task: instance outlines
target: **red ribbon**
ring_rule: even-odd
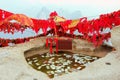
[[[52,55],[52,40],[53,42],[52,38],[48,39],[50,40],[50,52]]]
[[[48,47],[48,38],[46,38],[46,47]]]
[[[53,39],[55,40],[56,46],[56,53],[58,53],[58,38]]]

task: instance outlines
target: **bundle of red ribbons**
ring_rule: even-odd
[[[46,35],[48,28],[52,30],[53,28],[54,32],[53,34],[58,33],[61,31],[64,33],[65,33],[69,30],[70,30],[70,34],[73,35],[74,33],[74,31],[78,30],[79,33],[83,34],[84,39],[85,39],[94,43],[95,46],[98,46],[102,44],[104,40],[108,40],[111,37],[109,32],[106,36],[106,34],[101,34],[102,30],[108,28],[112,29],[115,25],[116,26],[120,25],[120,10],[112,12],[113,13],[104,14],[100,15],[98,19],[96,19],[88,20],[86,17],[80,18],[78,24],[74,26],[71,28],[69,28],[69,26],[72,22],[72,20],[67,20],[60,22],[59,23],[60,28],[59,26],[58,28],[58,26],[55,21],[54,22],[53,16],[57,16],[59,15],[55,12],[53,12],[50,14],[50,18],[46,20],[38,19],[29,18],[32,20],[32,21],[34,25],[29,26],[21,24],[16,23],[6,22],[5,20],[10,16],[15,14],[4,10],[1,10],[0,8],[0,22],[1,22],[5,21],[3,24],[0,24],[0,32],[10,33],[14,34],[15,31],[19,31],[23,32],[25,29],[26,28],[32,28],[37,34],[39,30],[42,29],[43,33]],[[60,34],[57,34],[57,36],[60,36]],[[88,35],[91,34],[92,34],[92,36]],[[0,43],[2,43],[1,41]]]

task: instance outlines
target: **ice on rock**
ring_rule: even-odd
[[[63,63],[64,66],[69,64],[66,62]]]
[[[38,69],[41,69],[42,67],[43,66],[39,66]]]
[[[32,63],[32,61],[29,61],[28,64],[31,65]]]
[[[82,68],[80,67],[76,68],[79,70]]]
[[[51,71],[51,74],[55,74],[55,72],[53,71]]]
[[[34,63],[38,66],[41,64],[38,63]]]
[[[46,66],[47,69],[50,69],[50,66]]]
[[[56,68],[55,65],[50,65],[51,70],[52,69],[55,69]]]
[[[73,56],[69,55],[66,55],[66,58],[71,58]]]
[[[35,60],[32,62],[37,62],[39,60]]]
[[[65,69],[65,73],[68,73],[69,72],[68,69]]]

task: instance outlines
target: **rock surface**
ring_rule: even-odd
[[[27,63],[24,56],[24,51],[25,51],[34,47],[38,47],[46,45],[42,42],[44,42],[42,38],[36,39],[29,42],[27,42],[23,44],[19,44],[12,47],[10,47],[0,48],[0,80],[120,80],[120,47],[120,36],[119,38],[120,32],[120,27],[117,27],[112,30],[112,39],[113,47],[114,45],[116,49],[117,50],[110,53],[104,57],[92,63],[87,67],[83,70],[76,72],[75,72],[68,74],[53,78],[54,79],[49,79],[46,74],[43,73],[35,70],[27,64]],[[38,41],[40,43],[35,43]]]

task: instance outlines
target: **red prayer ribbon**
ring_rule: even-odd
[[[48,47],[48,38],[46,38],[46,47]]]
[[[50,54],[52,54],[52,40],[53,42],[52,38],[48,39],[50,40]]]

